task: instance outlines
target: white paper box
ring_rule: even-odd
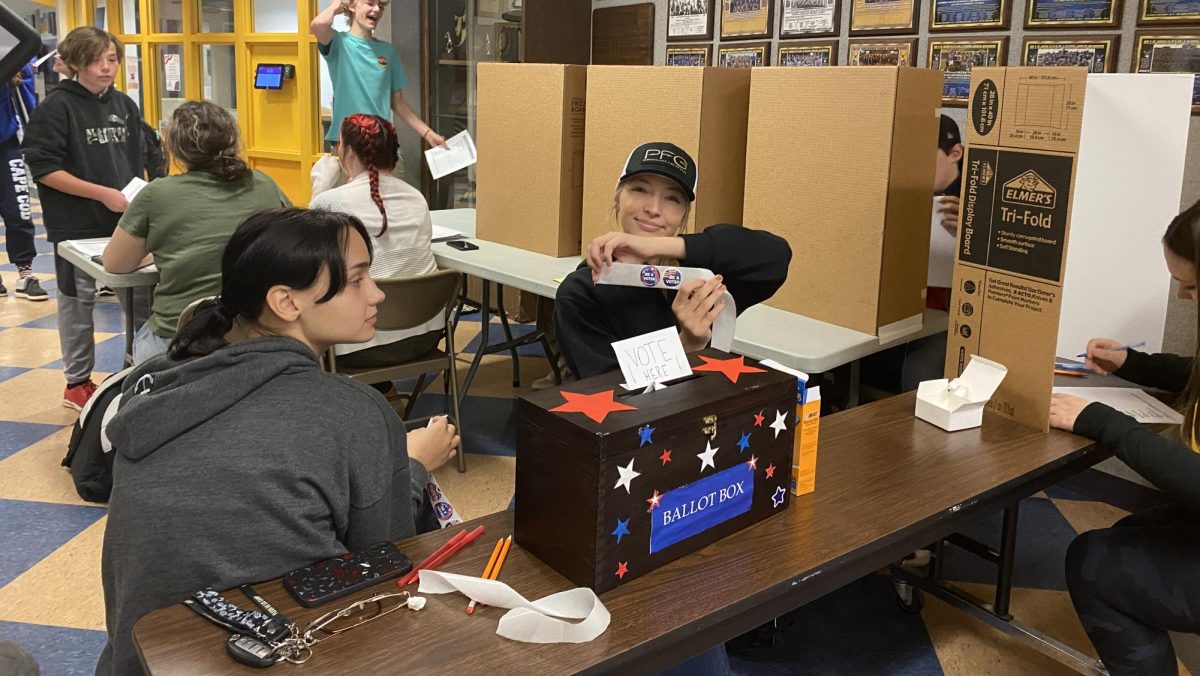
[[[1008,372],[1004,365],[978,356],[972,355],[961,376],[953,381],[942,379],[921,382],[917,390],[916,417],[949,431],[957,431],[981,426],[984,408]]]

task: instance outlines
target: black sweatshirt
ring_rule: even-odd
[[[1079,415],[1074,426],[1075,433],[1098,441],[1109,448],[1124,462],[1160,489],[1200,512],[1200,455],[1179,441],[1163,437],[1151,428],[1139,423],[1129,416],[1101,403],[1090,403]],[[1168,354],[1146,354],[1129,349],[1125,365],[1113,374],[1137,384],[1177,393],[1186,389],[1192,366],[1192,359]]]
[[[620,368],[610,343],[677,325],[671,305],[675,292],[613,285],[593,285],[590,269],[585,262],[559,285],[555,301],[555,328],[559,345],[573,373],[581,379],[594,376]],[[733,224],[719,224],[695,234],[683,235],[686,257],[679,266],[705,268],[723,276],[725,285],[735,301],[738,312],[770,298],[785,281],[792,251],[785,240],[768,232],[748,229]]]
[[[132,99],[111,87],[98,97],[76,82],[67,79],[47,94],[45,101],[32,112],[22,146],[26,163],[38,187],[49,241],[58,242],[70,239],[111,236],[121,215],[108,210],[101,202],[60,192],[40,182],[44,176],[62,170],[82,180],[120,190],[134,177],[143,177],[144,165],[141,114]]]

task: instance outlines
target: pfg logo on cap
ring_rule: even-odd
[[[672,288],[678,287],[682,280],[681,272],[677,269],[669,268],[663,271],[663,282],[667,287]]]
[[[657,268],[653,266],[648,265],[643,267],[640,273],[640,279],[643,284],[648,287],[653,287],[657,285],[659,281],[659,272]]]

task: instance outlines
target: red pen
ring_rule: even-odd
[[[461,532],[424,560],[407,575],[396,582],[399,587],[403,587],[417,580],[420,570],[429,569],[435,569],[463,548],[483,534],[485,527],[481,525],[468,533]]]

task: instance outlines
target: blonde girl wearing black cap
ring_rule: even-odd
[[[595,238],[588,247],[587,260],[561,283],[556,296],[555,319],[558,341],[573,373],[582,379],[619,368],[610,343],[676,325],[686,351],[703,349],[711,338],[712,324],[723,308],[722,295],[728,289],[739,311],[770,298],[785,280],[792,253],[787,241],[770,233],[730,224],[713,225],[697,233],[687,233],[687,220],[694,200],[698,169],[690,155],[672,143],[657,142],[640,145],[629,156],[614,195],[613,214],[618,229]],[[629,287],[595,284],[602,268],[615,262],[661,264],[705,268],[716,274],[710,280],[684,282],[677,291],[659,292]]]

